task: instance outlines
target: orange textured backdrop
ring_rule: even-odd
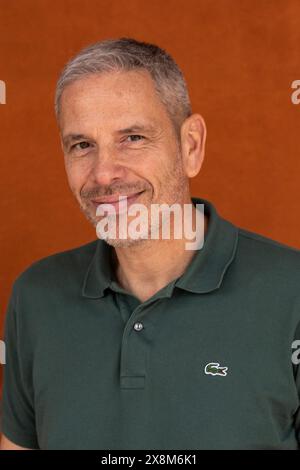
[[[1,254],[0,339],[3,334],[3,321],[12,282],[21,271],[34,261],[47,255],[83,244],[95,238],[95,233],[78,208],[67,186],[53,108],[53,96],[57,75],[66,61],[83,46],[101,39],[126,36],[156,43],[169,51],[181,67],[188,83],[194,111],[200,112],[206,121],[208,129],[206,156],[202,171],[192,183],[193,194],[211,199],[224,217],[231,219],[236,224],[296,247],[300,248],[299,187],[300,159],[300,106],[291,103],[291,83],[300,78],[300,0],[25,0],[0,0],[0,79],[7,83],[7,103],[0,106],[0,134],[1,214],[0,237]]]

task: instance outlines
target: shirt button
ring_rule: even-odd
[[[134,330],[137,331],[141,331],[144,327],[142,323],[138,322],[137,321],[134,325]]]

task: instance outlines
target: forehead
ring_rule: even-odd
[[[102,126],[126,126],[128,120],[150,120],[159,121],[168,119],[167,111],[157,95],[153,81],[150,75],[144,71],[125,71],[90,75],[78,80],[66,86],[62,94],[61,103],[60,125],[66,133],[73,125],[92,126],[99,124]]]

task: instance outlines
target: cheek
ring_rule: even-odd
[[[65,160],[65,169],[69,185],[70,186],[73,193],[78,193],[87,180],[88,171],[87,170],[86,165],[84,165],[80,162],[71,162],[67,160]]]
[[[160,159],[156,168],[156,174],[159,181],[163,181],[164,183],[169,181],[169,182],[173,180],[178,177],[178,175],[182,170],[182,163],[175,154],[171,154],[167,155],[163,155]]]
[[[172,154],[169,154],[166,152],[153,153],[150,158],[144,159],[141,167],[141,171],[146,175],[150,177],[151,174],[155,178],[162,179],[165,175],[169,173],[169,169],[172,165]]]

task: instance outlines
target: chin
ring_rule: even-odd
[[[129,239],[108,238],[110,237],[103,239],[106,243],[115,248],[128,248],[141,245],[147,242],[148,240],[144,238],[133,239],[127,238]]]

